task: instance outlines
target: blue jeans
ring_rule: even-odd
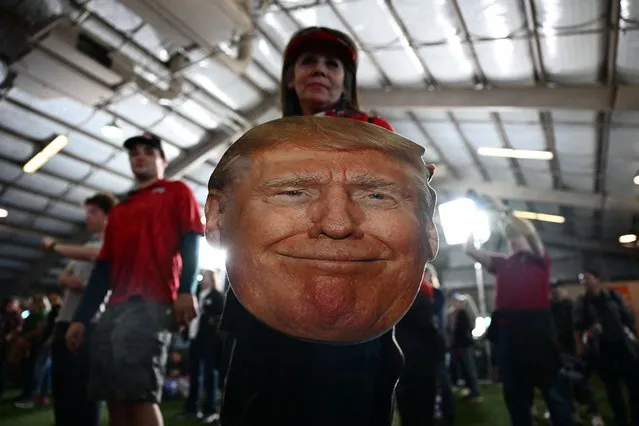
[[[447,362],[450,358],[450,354],[446,353],[446,360],[440,362],[437,371],[437,379],[439,390],[441,397],[441,411],[445,425],[450,425],[454,424],[455,409],[454,402],[454,395],[452,387],[452,383],[449,375],[448,362]]]
[[[536,368],[533,364],[527,365],[522,365],[521,358],[525,348],[518,345],[516,341],[522,342],[521,336],[513,336],[517,331],[504,327],[499,332],[495,346],[496,350],[497,362],[502,383],[502,389],[505,402],[510,415],[512,426],[533,426],[533,421],[531,409],[533,404],[535,387],[534,374]],[[573,426],[573,412],[572,405],[557,371],[555,382],[549,387],[541,390],[551,416],[552,426]],[[530,347],[534,346],[534,342],[529,342]]]
[[[218,387],[218,378],[214,347],[210,344],[196,340],[192,340],[189,350],[189,378],[190,382],[189,391],[189,395],[186,401],[184,409],[185,413],[194,414],[198,412],[200,407],[201,391],[204,390],[205,395],[202,410],[206,416],[217,412],[216,405],[216,394]]]
[[[51,357],[50,355],[51,351],[50,347],[46,347],[41,349],[37,363],[38,390],[38,395],[42,397],[48,397],[51,392]]]
[[[458,359],[462,377],[470,390],[470,397],[480,397],[480,389],[478,380],[476,364],[474,354],[474,347],[462,347],[457,349],[459,355]]]

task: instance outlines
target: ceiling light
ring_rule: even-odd
[[[519,218],[533,220],[548,222],[554,223],[558,223],[560,224],[565,222],[565,218],[563,216],[557,215],[548,214],[531,212],[525,211],[514,211],[513,215]]]
[[[482,147],[477,149],[478,154],[484,156],[499,157],[523,159],[546,160],[551,160],[553,157],[553,153],[549,151],[531,150],[524,150],[505,148],[500,148]]]
[[[59,152],[68,144],[68,137],[65,135],[58,135],[39,152],[28,161],[23,167],[23,171],[26,173],[34,173]]]
[[[119,139],[122,135],[122,129],[116,124],[115,120],[110,123],[102,127],[101,130],[102,135],[109,139]]]
[[[635,185],[639,185],[639,172],[636,172],[638,173],[634,176],[633,181],[633,182]]]
[[[8,215],[8,210],[4,209],[5,208],[0,208],[0,218],[6,218]]]
[[[485,243],[491,236],[490,220],[487,213],[478,209],[473,201],[467,198],[462,198],[440,204],[439,207],[439,216],[445,239],[448,245],[462,244],[466,242],[472,232],[479,243]]]
[[[627,234],[619,236],[619,240],[618,238],[620,244],[627,244],[632,243],[637,241],[637,235],[635,234]]]
[[[201,222],[202,224],[206,224],[206,218],[205,216],[201,216]]]

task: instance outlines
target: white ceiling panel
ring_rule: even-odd
[[[107,168],[118,172],[125,175],[130,176],[133,180],[133,176],[131,171],[128,153],[124,151],[120,151],[110,160],[105,164]]]
[[[253,59],[266,69],[270,74],[279,78],[281,71],[283,59],[280,52],[265,39],[263,35],[257,34],[254,42]],[[201,85],[206,90],[212,93],[214,93],[206,86],[211,84],[206,81],[206,77],[200,74],[192,74],[187,71],[189,78]]]
[[[85,105],[75,100],[66,97],[58,93],[59,97],[50,99],[46,99],[32,95],[18,88],[13,88],[10,92],[10,97],[43,113],[50,116],[64,121],[73,125],[77,125],[87,120],[94,112],[93,108]]]
[[[33,144],[23,139],[4,132],[0,130],[0,157],[9,159],[21,162],[27,160],[33,153]]]
[[[68,135],[69,141],[68,145],[64,148],[63,152],[67,152],[77,157],[93,162],[102,163],[106,161],[117,152],[113,146],[100,142],[93,138],[88,137],[83,134],[75,132],[70,132]]]
[[[2,223],[12,226],[16,226],[24,228],[28,228],[31,224],[33,218],[32,214],[21,211],[14,209],[9,208],[9,215],[5,218],[4,218]],[[7,233],[0,228],[0,235]],[[15,240],[15,235],[11,238]]]
[[[534,83],[534,67],[529,52],[529,48],[528,41],[524,39],[500,39],[500,40],[476,42],[475,47],[480,65],[486,77],[491,83],[498,84],[520,84],[525,85]]]
[[[204,163],[187,175],[189,177],[195,181],[204,184],[208,185],[208,182],[213,171],[215,167],[208,163]]]
[[[439,84],[446,85],[457,85],[468,86],[472,84],[473,80],[473,68],[469,58],[462,44],[459,40],[455,39],[445,45],[424,47],[417,50],[425,62],[433,77]]]
[[[92,167],[88,164],[64,155],[56,155],[47,162],[42,168],[43,171],[47,171],[62,177],[74,180],[80,180],[85,178],[90,171]]]
[[[559,30],[569,27],[579,27],[579,29],[599,29],[603,27],[603,23],[601,18],[606,12],[606,2],[599,0],[534,0],[534,5],[537,16],[537,21],[541,27],[541,31],[548,32],[552,29]]]
[[[108,109],[134,123],[141,128],[146,128],[151,126],[161,120],[168,113],[161,106],[150,102],[148,98],[139,94],[126,95],[126,96],[113,104],[109,105]]]
[[[85,219],[85,214],[82,206],[79,204],[75,207],[69,204],[59,202],[52,205],[48,210],[51,214],[61,218],[65,218],[70,221],[79,222],[83,222]]]
[[[107,192],[116,193],[124,192],[130,189],[132,185],[131,180],[123,178],[103,170],[97,170],[89,176],[85,181],[86,183],[101,189]]]
[[[503,122],[507,124],[521,124],[538,125],[539,121],[539,111],[530,109],[505,109],[499,111],[500,116]]]
[[[419,62],[419,58],[411,51],[408,51],[401,49],[393,49],[379,50],[374,54],[383,71],[387,74],[393,85],[398,87],[407,86],[417,87],[424,86],[424,76],[423,69]]]
[[[434,43],[441,42],[455,33],[455,27],[449,11],[441,1],[401,1],[393,3],[402,20],[416,44],[425,43]]]
[[[373,50],[382,47],[399,46],[399,38],[395,27],[391,25],[386,7],[380,7],[380,3],[376,1],[359,2],[348,2],[340,3],[336,6],[339,12],[355,33],[355,35],[363,45],[365,47]]]
[[[15,180],[22,172],[21,168],[9,162],[0,159],[0,180],[7,182],[11,182]]]
[[[639,32],[635,30],[635,31],[620,32],[619,39],[617,62],[617,71],[619,78],[622,82],[636,84],[639,80]]]
[[[44,209],[47,205],[50,199],[45,197],[10,188],[2,196],[3,201],[14,206],[24,207],[25,208],[32,211],[39,211]]]
[[[270,39],[274,41],[278,50],[283,51],[291,36],[297,31],[298,27],[295,22],[288,18],[283,10],[271,9],[272,10],[262,16],[259,22],[260,26],[264,33],[268,35]],[[313,13],[315,9],[309,9],[309,13]],[[260,48],[259,43],[256,47]]]
[[[72,233],[78,229],[78,225],[64,221],[49,218],[41,217],[35,219],[33,227],[37,229],[46,232],[58,235],[67,235]]]
[[[138,27],[143,23],[142,19],[117,0],[91,0],[86,5],[87,8],[98,15],[112,23],[117,28],[122,31],[128,32]]]
[[[2,102],[0,105],[0,125],[17,132],[29,138],[42,140],[44,141],[58,134],[65,133],[67,128],[32,114],[21,108],[7,102]]]
[[[530,167],[530,165],[523,162],[525,161],[520,161],[520,167],[525,180],[528,186],[533,188],[544,189],[551,189],[553,186],[552,178],[551,174],[547,171],[541,170],[537,167]]]
[[[188,148],[194,146],[203,138],[206,133],[205,130],[174,114],[170,114],[161,120],[158,124],[151,128],[152,132],[164,140],[169,140],[175,143],[181,148]]]
[[[487,157],[480,157],[480,161],[492,181],[499,182],[506,182],[512,184],[516,183],[515,177],[510,167],[510,164],[508,160],[503,158]]]
[[[146,24],[135,33],[133,39],[136,43],[143,47],[150,52],[159,60],[165,62],[169,60],[170,56],[163,42],[151,25]]]
[[[597,81],[600,65],[603,60],[603,36],[599,34],[586,34],[582,35],[547,36],[541,38],[541,48],[546,71],[552,81],[569,84],[586,83],[593,83]]]
[[[631,127],[639,128],[639,111],[615,111],[612,116],[612,121],[613,125],[617,126],[622,125],[625,127],[633,126]]]
[[[76,186],[70,190],[63,198],[69,202],[74,203],[78,205],[82,205],[86,199],[94,195],[97,192],[84,187]],[[112,190],[107,192],[113,192]]]
[[[17,181],[17,182],[21,187],[35,191],[41,191],[46,188],[46,192],[52,196],[60,196],[68,190],[70,186],[69,182],[51,176],[47,176],[38,173],[30,174],[23,173]]]
[[[42,250],[37,249],[3,242],[0,246],[0,257],[5,256],[15,256],[23,258],[27,260],[31,260],[39,258],[43,254]]]
[[[10,259],[6,259],[0,258],[0,269],[19,270],[24,270],[28,266],[28,262]]]
[[[595,159],[596,157],[596,132],[593,124],[576,125],[563,125],[555,123],[554,130],[556,145],[556,150],[561,170],[563,181],[569,188],[589,192],[594,190]]]
[[[568,123],[587,123],[592,124],[596,120],[596,116],[599,112],[594,111],[564,110],[552,110],[552,116],[555,124]]]
[[[271,92],[275,92],[279,87],[279,76],[270,76],[269,74],[258,67],[255,62],[251,62],[245,71],[245,75],[256,84],[264,91]]]
[[[224,119],[212,113],[207,109],[198,103],[191,99],[186,99],[178,106],[174,106],[176,110],[183,114],[197,124],[206,129],[216,129],[222,121]]]
[[[507,37],[516,32],[525,26],[525,16],[523,13],[520,2],[516,0],[460,0],[458,3],[468,30],[474,37],[502,38]]]
[[[634,196],[639,195],[639,186],[634,185],[632,181],[634,176],[639,170],[639,146],[636,129],[617,128],[613,128],[610,133],[610,140],[606,173],[606,190],[611,194],[627,196]]]

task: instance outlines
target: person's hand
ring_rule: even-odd
[[[65,335],[65,338],[67,346],[70,351],[75,351],[82,343],[84,338],[85,328],[84,324],[77,322],[73,322],[69,327]]]
[[[177,322],[179,326],[183,326],[187,325],[198,315],[197,302],[195,296],[189,293],[180,293],[174,303],[174,312]]]
[[[464,243],[463,250],[465,253],[469,253],[473,250],[475,249],[475,237],[473,233],[471,232],[468,237],[467,241]]]
[[[42,237],[41,241],[41,245],[44,250],[47,251],[52,251],[57,241],[53,238],[45,236],[46,237]]]

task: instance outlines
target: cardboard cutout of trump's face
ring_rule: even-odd
[[[318,117],[288,117],[256,127],[231,146],[218,165],[211,178],[206,206],[207,237],[212,244],[220,243],[227,251],[227,270],[231,286],[239,301],[250,313],[269,326],[283,333],[307,340],[341,343],[361,342],[377,337],[395,325],[410,307],[419,289],[425,264],[437,251],[437,236],[432,221],[435,198],[427,183],[432,172],[421,160],[423,148],[400,136],[373,125],[352,120]]]

